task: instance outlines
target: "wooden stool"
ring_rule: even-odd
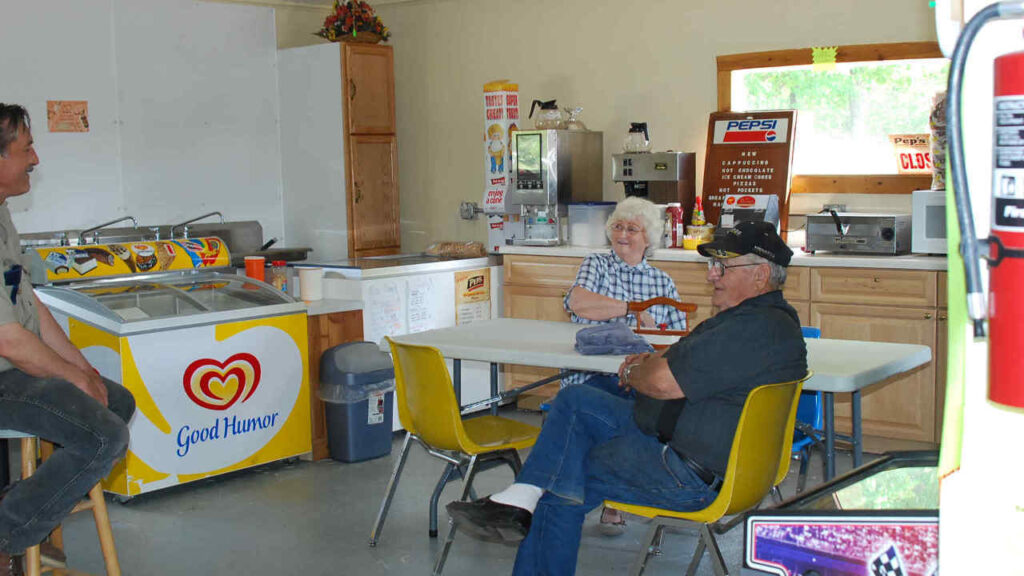
[[[88,498],[75,506],[71,514],[90,509],[93,513],[107,574],[109,576],[120,576],[121,572],[114,542],[106,503],[101,485],[97,484],[88,492]],[[21,478],[26,479],[35,473],[37,452],[40,452],[44,460],[53,452],[53,444],[43,441],[41,448],[35,436],[12,430],[0,430],[0,438],[21,438]],[[43,571],[76,576],[84,573],[65,568],[42,566],[39,544],[25,550],[25,575],[30,576],[39,576]],[[63,545],[62,529],[59,525],[51,534],[50,539],[55,546],[62,549]]]

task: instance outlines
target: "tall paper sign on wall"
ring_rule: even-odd
[[[484,104],[485,122],[484,145],[485,185],[483,208],[486,214],[500,214],[505,212],[506,197],[511,183],[511,132],[518,129],[519,116],[518,95],[518,85],[507,80],[498,80],[484,84]]]

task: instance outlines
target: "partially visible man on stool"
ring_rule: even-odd
[[[499,493],[471,502],[451,502],[447,508],[458,529],[481,539],[520,542],[513,574],[520,576],[540,574],[560,576],[574,574],[584,515],[606,499],[682,511],[702,510],[717,497],[742,408],[750,391],[761,385],[800,379],[807,373],[806,349],[796,311],[784,300],[781,290],[792,253],[768,222],[742,222],[720,238],[699,247],[701,254],[710,258],[707,280],[713,287],[712,304],[720,313],[697,326],[691,334],[660,353],[627,356],[619,371],[620,385],[636,389],[636,400],[629,400],[589,386],[566,387],[558,393],[540,434],[514,484]]]
[[[0,295],[0,429],[18,430],[54,442],[59,448],[30,478],[14,485],[0,501],[0,576],[22,574],[21,557],[25,549],[41,542],[126,452],[129,437],[127,424],[135,410],[135,400],[125,388],[100,376],[68,338],[47,309],[36,297],[24,269],[18,233],[13,225],[6,199],[28,193],[30,186],[30,174],[40,161],[34,149],[29,116],[24,107],[0,103],[0,270],[3,274],[3,291]]]

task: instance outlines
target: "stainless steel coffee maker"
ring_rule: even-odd
[[[559,245],[565,242],[567,231],[566,223],[569,202],[602,201],[603,137],[602,132],[559,130],[514,131],[511,145],[512,159],[512,184],[505,206],[506,213],[519,215],[521,226],[516,228],[520,233],[519,237],[509,239],[513,244],[547,246]]]
[[[695,153],[669,152],[624,153],[612,155],[613,163],[612,178],[614,182],[622,182],[626,196],[637,196],[645,198],[657,204],[680,203],[684,211],[683,222],[690,223],[695,199]]]

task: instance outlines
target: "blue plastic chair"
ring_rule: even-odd
[[[805,488],[808,463],[810,458],[810,450],[815,445],[823,445],[824,436],[823,393],[819,391],[803,391],[798,403],[792,450],[793,454],[800,460],[800,464],[797,487],[797,493],[802,492]],[[803,338],[820,338],[821,334],[820,328],[812,327],[802,327]]]

